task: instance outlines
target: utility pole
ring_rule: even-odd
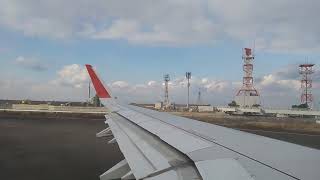
[[[190,99],[189,95],[190,83],[191,76],[191,72],[186,72],[187,84],[188,93],[187,102],[187,108],[189,111],[189,97]]]

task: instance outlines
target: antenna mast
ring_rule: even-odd
[[[251,107],[254,105],[258,105],[260,104],[259,99],[259,95],[258,91],[254,88],[253,81],[253,66],[254,54],[252,53],[252,49],[248,48],[244,48],[243,51],[243,56],[242,58],[244,62],[243,67],[244,74],[242,87],[238,92],[236,95],[236,99],[235,99],[237,103],[238,104],[243,107]]]
[[[300,74],[302,75],[301,84],[302,93],[301,96],[301,104],[305,104],[309,107],[307,108],[312,108],[313,97],[311,89],[312,87],[312,83],[311,74],[315,73],[314,72],[313,69],[314,64],[300,64],[299,67]]]

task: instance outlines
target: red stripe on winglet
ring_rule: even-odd
[[[110,94],[108,92],[105,88],[104,86],[96,74],[91,65],[86,64],[85,66],[86,66],[88,72],[93,84],[99,98],[111,98]]]

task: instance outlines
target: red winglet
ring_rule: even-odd
[[[99,98],[111,98],[110,94],[108,92],[96,74],[91,65],[86,64],[85,66],[86,66],[88,72],[93,84]]]

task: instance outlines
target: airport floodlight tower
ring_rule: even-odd
[[[244,62],[243,67],[244,74],[242,87],[241,88],[237,93],[235,99],[236,103],[242,107],[251,107],[255,105],[260,105],[260,99],[258,91],[254,88],[253,81],[253,65],[254,55],[251,48],[244,48],[243,50],[243,54],[242,58]]]
[[[169,84],[170,78],[169,74],[165,74],[164,76],[165,88],[164,103],[164,104],[166,107],[170,105],[169,96],[169,92],[168,92],[169,90],[169,86],[168,88]]]
[[[187,107],[189,110],[189,103],[190,95],[189,97],[190,93],[189,94],[190,90],[190,86],[191,72],[186,72],[187,84],[188,93],[187,91],[188,94],[186,95],[188,96],[187,99]]]
[[[305,104],[308,105],[309,108],[312,108],[313,97],[311,89],[312,89],[312,82],[311,75],[314,73],[313,68],[314,64],[300,64],[299,67],[299,71],[302,77],[301,80],[301,87],[302,91],[301,98],[301,104]]]

